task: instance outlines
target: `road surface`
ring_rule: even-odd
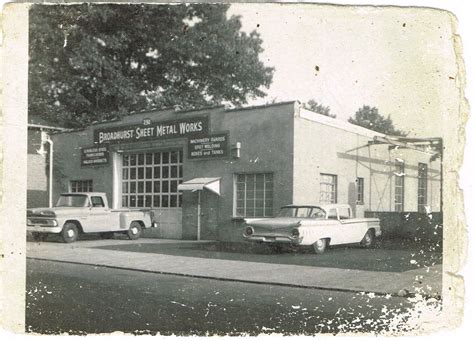
[[[364,332],[377,333],[389,330],[399,332],[411,327],[404,324],[413,317],[406,312],[414,306],[413,300],[404,297],[378,296],[368,293],[361,293],[311,289],[195,278],[65,263],[27,259],[26,331],[37,333],[63,333],[78,334],[120,331],[141,334],[176,334],[180,335],[227,334],[234,335],[244,333],[253,335],[263,333],[304,334],[350,332]]]

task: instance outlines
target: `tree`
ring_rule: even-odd
[[[334,118],[336,117],[336,115],[330,113],[330,107],[328,106],[324,106],[312,99],[302,105],[307,109],[322,115],[328,116]]]
[[[361,126],[387,135],[406,136],[407,133],[401,130],[397,130],[393,125],[390,115],[386,118],[378,113],[378,109],[376,107],[372,107],[365,105],[358,110],[355,114],[354,118],[350,117],[348,121],[353,124]]]
[[[30,10],[29,114],[37,114],[66,126],[84,126],[94,121],[115,118],[134,111],[170,107],[189,109],[229,102],[237,106],[245,104],[248,99],[266,96],[263,88],[268,88],[271,83],[274,69],[264,65],[259,59],[262,41],[255,31],[248,34],[241,31],[240,17],[234,16],[228,19],[226,15],[229,5],[207,5],[201,4],[183,5],[121,5],[113,4],[99,5],[84,4],[68,6],[33,5]]]

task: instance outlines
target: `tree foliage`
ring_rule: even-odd
[[[329,106],[325,106],[312,99],[305,103],[304,102],[304,107],[307,109],[320,114],[334,118],[336,117],[336,115],[330,113],[330,108]]]
[[[349,122],[375,131],[389,135],[402,136],[406,136],[407,133],[401,130],[396,129],[393,124],[390,114],[387,118],[378,113],[378,108],[365,105],[358,110],[355,114],[354,118],[349,118]]]
[[[241,31],[240,17],[227,18],[228,5],[183,4],[179,5],[119,5],[115,4],[99,5],[83,4],[68,6],[33,5],[30,10],[30,25],[29,112],[68,126],[83,126],[93,121],[113,118],[138,110],[176,106],[185,109],[189,109],[229,102],[237,106],[245,104],[249,98],[263,97],[272,80],[273,68],[266,67],[259,59],[262,41],[255,31],[248,34]]]

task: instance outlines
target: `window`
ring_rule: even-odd
[[[337,176],[335,175],[329,174],[325,174],[321,173],[320,190],[320,203],[337,203]]]
[[[259,173],[257,174],[237,174],[235,177],[235,205],[234,214],[237,216],[252,217],[268,217],[273,215],[273,174],[269,173]]]
[[[404,208],[404,179],[405,175],[404,170],[404,164],[397,164],[396,167],[395,174],[394,172],[395,178],[395,202],[394,207],[396,212],[403,212]]]
[[[418,168],[418,212],[422,212],[423,213],[425,212],[425,208],[427,204],[427,164],[421,163],[419,163]]]
[[[91,199],[92,207],[105,207],[102,197],[98,196],[92,196]]]
[[[182,151],[174,150],[175,151],[151,152],[129,153],[123,155],[122,172],[122,207],[147,207],[156,208],[181,207],[182,203],[182,195],[178,190],[178,185],[182,183],[183,175],[183,155]]]
[[[363,204],[364,202],[364,178],[359,177],[356,179],[357,189],[357,199],[356,203],[359,204]]]
[[[342,221],[342,219],[347,219],[351,218],[350,209],[351,208],[346,207],[343,207],[339,208],[339,217]]]
[[[93,191],[92,180],[71,180],[70,183],[70,192],[91,192]]]
[[[282,207],[278,215],[278,217],[292,217],[313,218],[325,218],[325,211],[318,207]]]
[[[301,207],[297,209],[296,217],[306,218],[309,217],[312,209],[311,207]]]
[[[89,206],[89,200],[87,195],[69,194],[61,194],[59,198],[56,206],[59,207],[85,207]]]
[[[328,211],[328,219],[332,219],[337,220],[337,212],[335,208],[333,208]]]

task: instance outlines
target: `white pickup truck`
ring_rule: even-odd
[[[277,247],[286,244],[305,246],[312,246],[316,254],[322,254],[329,245],[336,245],[358,243],[364,247],[371,247],[375,237],[381,237],[380,221],[376,218],[353,218],[351,206],[343,204],[317,205],[288,205],[282,207],[277,217],[260,219],[247,219],[243,234],[244,239],[251,242],[264,243],[269,243]]]
[[[27,210],[27,231],[31,232],[34,240],[44,240],[48,234],[59,234],[62,238],[64,242],[69,243],[76,241],[80,233],[101,233],[102,238],[112,238],[115,231],[126,234],[132,240],[140,238],[143,229],[157,226],[153,221],[152,210],[109,209],[106,193],[94,192],[86,193],[65,193],[61,194],[56,206],[51,208],[36,208]]]

